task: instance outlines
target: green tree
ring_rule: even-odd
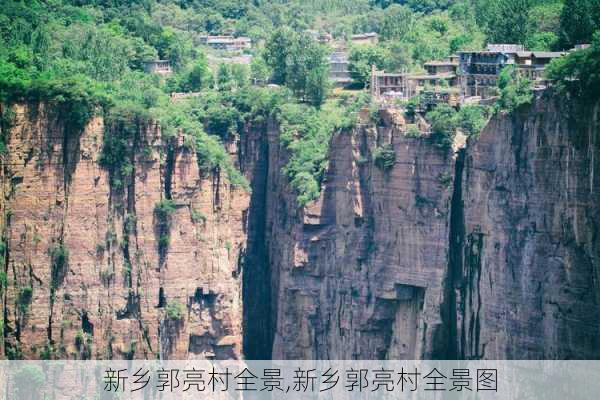
[[[328,65],[326,57],[326,49],[315,41],[308,35],[299,35],[290,48],[290,53],[287,59],[286,72],[286,84],[299,98],[308,102],[316,106],[320,106],[325,99],[328,87]]]
[[[217,86],[220,90],[230,90],[233,86],[233,77],[231,67],[230,65],[225,63],[221,63],[218,67],[216,80]]]
[[[262,57],[253,57],[250,67],[251,72],[250,72],[253,83],[266,83],[271,75],[271,70]]]
[[[502,69],[498,79],[498,88],[500,92],[500,96],[495,106],[495,111],[501,111],[512,112],[523,106],[531,103],[533,99],[533,90],[531,81],[522,77],[514,66],[507,66]]]
[[[362,87],[368,86],[370,79],[372,65],[379,69],[385,68],[389,53],[382,47],[375,45],[353,46],[349,55],[349,71],[353,81]]]
[[[245,86],[249,84],[249,69],[247,65],[241,64],[231,64],[231,76],[236,88],[240,88]]]
[[[447,148],[451,146],[458,126],[458,122],[457,113],[455,109],[445,104],[440,104],[426,114],[426,118],[430,125],[432,142],[436,145],[443,148]]]
[[[529,23],[530,19],[529,15],[533,0],[488,0],[483,7],[487,7],[486,26],[489,41],[493,43],[511,43],[524,44],[529,34],[530,27]]]
[[[393,5],[386,10],[380,30],[383,39],[387,40],[394,39],[401,39],[408,35],[414,27],[415,21],[414,13],[408,8],[400,5]]]
[[[555,82],[560,91],[567,91],[578,98],[586,100],[596,101],[600,96],[600,30],[593,34],[591,45],[589,48],[573,52],[564,57],[558,58],[552,61],[546,70],[547,77]]]
[[[290,88],[297,97],[319,107],[325,99],[329,86],[327,54],[326,48],[315,41],[308,34],[297,34],[286,28],[281,28],[276,31],[267,42],[263,56],[266,63],[273,71],[272,80],[277,83],[284,84]]]
[[[600,28],[600,0],[565,0],[560,19],[560,23],[563,43],[567,46],[584,43],[590,43],[594,32]]]
[[[473,105],[463,105],[457,113],[458,124],[464,133],[468,135],[478,135],[487,122],[488,116],[487,108],[485,106]]]
[[[206,57],[202,54],[185,74],[180,84],[180,90],[188,92],[195,92],[207,87],[212,83],[212,75],[208,67]]]
[[[274,83],[283,84],[287,81],[288,63],[288,58],[291,53],[291,49],[294,43],[297,39],[295,32],[288,28],[284,27],[278,29],[270,36],[265,45],[263,56],[266,63],[272,70],[272,79]]]

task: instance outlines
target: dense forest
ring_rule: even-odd
[[[47,0],[2,0],[0,10],[0,74],[1,128],[9,127],[12,113],[5,105],[20,101],[45,101],[57,113],[69,113],[73,131],[80,130],[93,114],[102,112],[107,122],[102,164],[111,171],[112,185],[117,188],[130,165],[125,155],[128,134],[140,124],[151,119],[160,122],[165,138],[182,131],[190,148],[196,150],[202,171],[224,171],[232,184],[248,188],[244,178],[235,168],[221,143],[240,133],[243,124],[252,121],[259,123],[269,117],[277,118],[283,129],[283,141],[292,155],[285,172],[299,195],[300,204],[314,199],[319,193],[319,183],[326,165],[327,142],[332,132],[352,125],[357,110],[370,102],[365,92],[332,94],[328,79],[328,47],[313,40],[310,31],[329,33],[338,41],[357,33],[376,32],[380,37],[379,44],[350,49],[351,69],[359,87],[365,84],[371,65],[393,71],[420,71],[424,62],[445,57],[459,50],[483,48],[486,42],[523,44],[530,50],[565,50],[579,43],[594,43],[589,49],[574,53],[555,62],[548,73],[565,88],[589,96],[598,95],[600,36],[593,33],[600,25],[600,0],[291,0]],[[252,64],[209,63],[207,49],[198,44],[200,35],[232,34],[252,38]],[[449,127],[462,126],[468,131],[477,132],[487,111],[440,109],[429,117],[435,130],[448,131]],[[528,102],[527,87],[522,83],[512,85],[507,71],[500,105],[507,109]],[[169,60],[175,72],[166,78],[144,72],[144,61],[157,59]],[[203,92],[199,96],[172,103],[169,96],[174,92]]]

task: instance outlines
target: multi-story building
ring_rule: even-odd
[[[460,58],[458,72],[463,97],[477,96],[484,99],[495,95],[498,77],[502,69],[508,65],[514,65],[520,74],[534,81],[542,81],[544,69],[551,60],[566,54],[562,52],[527,51],[521,45],[507,44],[489,44],[486,51],[467,51],[459,53]]]
[[[518,73],[531,80],[538,85],[545,85],[543,74],[545,68],[552,60],[565,54],[564,52],[527,51],[521,45],[507,44],[489,44],[485,50],[479,51],[463,51],[444,60],[429,61],[423,65],[428,74],[388,73],[384,71],[378,71],[373,67],[371,77],[371,92],[373,96],[381,98],[398,98],[406,100],[415,95],[427,94],[427,106],[443,102],[453,105],[457,105],[459,101],[486,101],[497,94],[497,83],[500,72],[508,65],[514,65],[517,69]]]
[[[449,73],[456,74],[459,63],[458,60],[458,56],[452,56],[445,60],[436,60],[427,62],[423,65],[428,74],[433,75]]]
[[[310,35],[313,39],[321,44],[327,44],[331,42],[332,42],[333,38],[331,34],[326,32],[320,32],[316,30],[307,30],[306,33]]]
[[[484,98],[492,96],[496,94],[497,79],[500,72],[506,65],[514,65],[518,52],[523,51],[523,46],[504,44],[490,44],[486,50],[480,51],[467,51],[459,52],[459,62],[458,73],[460,77],[460,83],[462,95],[466,97],[477,96]]]
[[[439,61],[432,61],[425,64],[425,68],[428,73],[424,74],[390,73],[383,71],[379,71],[372,67],[371,82],[371,92],[373,96],[380,97],[394,97],[406,100],[425,91],[436,93],[446,93],[451,89],[455,89],[458,85],[458,80],[456,72],[458,64],[455,58]]]
[[[407,79],[408,74],[404,73],[390,73],[383,70],[378,70],[372,65],[370,84],[370,90],[373,97],[382,98],[380,97],[407,99],[413,95],[415,89],[412,85],[412,82]]]
[[[330,72],[329,71],[330,79],[336,87],[343,87],[348,85],[353,82],[349,72],[349,66],[348,57],[345,52],[332,52],[329,58],[329,62]]]
[[[562,56],[566,54],[565,52],[556,52],[534,51],[523,51],[517,53],[516,62],[519,72],[524,76],[533,81],[539,81],[543,79],[543,73],[547,65],[554,59]]]

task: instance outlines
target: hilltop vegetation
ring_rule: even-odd
[[[203,172],[225,172],[232,184],[247,188],[247,182],[234,166],[221,143],[241,133],[241,127],[248,122],[260,123],[269,117],[277,117],[284,126],[284,142],[292,154],[291,161],[285,170],[303,203],[317,197],[329,138],[334,129],[352,124],[352,112],[360,102],[331,97],[328,81],[327,48],[312,40],[308,30],[331,33],[336,40],[358,33],[374,31],[380,35],[380,42],[375,45],[351,49],[352,73],[358,83],[365,84],[371,64],[390,70],[419,71],[423,62],[444,57],[459,50],[481,48],[486,41],[521,43],[534,50],[553,50],[567,48],[576,43],[589,42],[600,21],[600,6],[597,0],[210,0],[3,0],[0,9],[0,102],[7,104],[17,101],[46,101],[56,111],[69,116],[71,133],[76,133],[94,113],[104,113],[112,128],[106,131],[104,160],[117,185],[128,168],[122,145],[139,124],[154,118],[161,123],[166,140],[180,130],[186,137],[186,144],[197,152]],[[224,33],[249,36],[255,44],[253,64],[209,66],[206,49],[198,45],[200,35]],[[598,52],[590,50],[581,59],[565,61],[551,69],[554,77],[585,76]],[[169,77],[163,78],[143,72],[144,61],[156,59],[169,60],[175,72]],[[193,92],[203,95],[174,103],[168,98],[171,92]],[[2,106],[1,124],[2,138],[10,122],[10,113]],[[251,85],[268,80],[281,86],[276,88]],[[479,120],[467,129],[477,129]]]

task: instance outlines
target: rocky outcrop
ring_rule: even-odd
[[[180,138],[170,141],[163,140],[158,126],[134,121],[133,134],[127,138],[123,156],[131,162],[119,174],[119,183],[100,162],[105,126],[102,118],[94,118],[81,133],[65,129],[67,119],[42,106],[15,106],[16,117],[7,139],[9,149],[3,164],[3,195],[6,286],[3,290],[4,349],[6,356],[78,358],[238,358],[241,353],[241,283],[238,259],[247,239],[243,221],[250,197],[243,190],[234,190],[214,176],[201,176],[194,153],[187,149]],[[168,217],[156,212],[157,205],[164,199],[169,199]],[[238,152],[232,143],[231,152]]]
[[[452,358],[485,359],[596,358],[600,356],[600,282],[598,273],[600,269],[598,160],[599,136],[597,110],[562,102],[545,94],[529,109],[510,115],[497,115],[477,138],[455,154],[436,148],[425,139],[406,139],[400,125],[358,127],[353,133],[334,136],[328,173],[320,200],[299,212],[289,197],[274,207],[270,250],[276,318],[273,358],[373,359],[378,358]],[[379,170],[373,161],[373,148],[391,142],[397,156],[393,167],[387,172]],[[277,177],[272,184],[280,194],[286,186]]]
[[[457,215],[450,247],[455,255],[448,271],[453,293],[449,306],[455,309],[456,319],[449,321],[456,345],[450,355],[461,358],[512,359],[575,359],[600,357],[600,206],[600,127],[597,107],[585,106],[546,95],[539,98],[531,108],[515,114],[493,119],[484,130],[478,140],[472,140],[466,150],[460,200],[456,201]]]
[[[273,358],[328,358],[332,359],[417,358],[429,355],[436,339],[435,334],[441,322],[440,310],[447,259],[448,222],[454,161],[451,153],[430,145],[427,141],[405,137],[403,131],[396,125],[374,127],[368,124],[359,126],[353,133],[344,132],[335,135],[331,145],[331,156],[321,198],[315,203],[298,212],[293,197],[285,197],[273,207],[275,214],[269,227],[273,240],[269,243],[271,267],[275,271],[273,290],[277,307],[277,319],[273,349]],[[396,154],[394,166],[388,170],[378,169],[373,159],[373,150],[391,143]],[[276,175],[270,185],[286,193],[286,184]]]

